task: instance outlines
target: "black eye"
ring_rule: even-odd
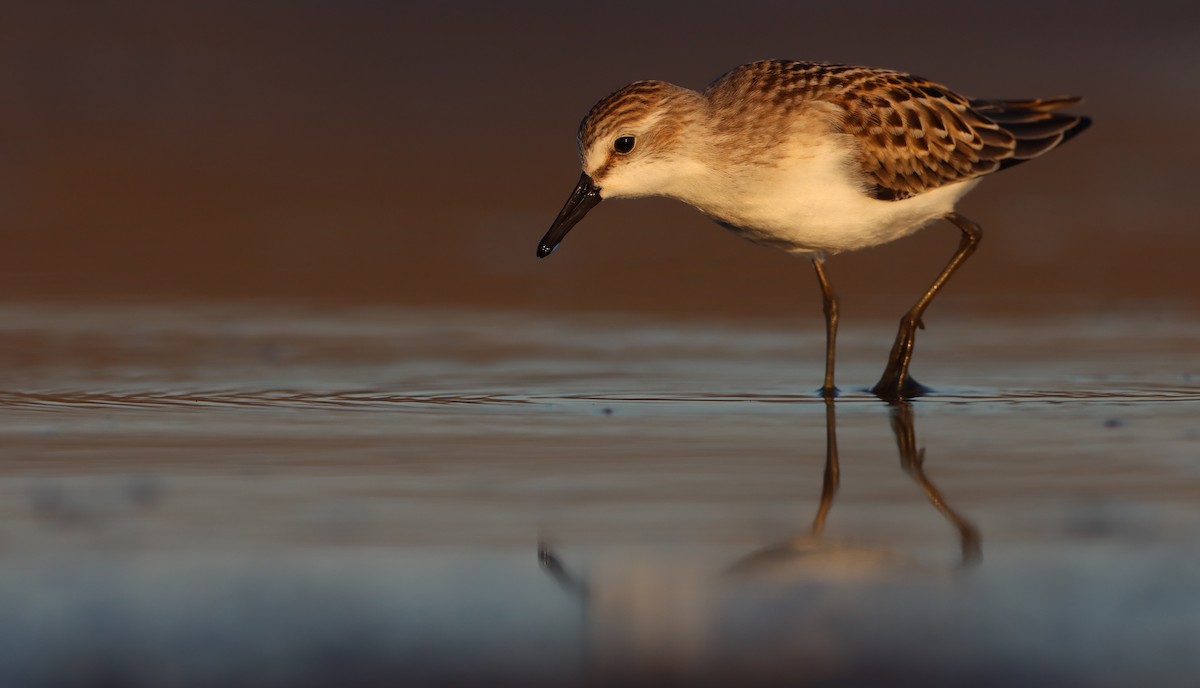
[[[621,136],[616,139],[613,144],[613,148],[617,153],[626,154],[633,150],[635,143],[635,136]]]

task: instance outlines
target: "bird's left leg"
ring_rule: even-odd
[[[823,306],[826,324],[826,354],[824,383],[820,391],[821,395],[826,398],[836,397],[839,392],[834,383],[836,340],[838,321],[838,300],[828,280],[824,270],[824,259],[814,256],[813,261],[818,281],[822,290]]]
[[[929,391],[909,376],[908,369],[912,356],[917,327],[923,328],[922,317],[927,307],[949,278],[975,250],[981,238],[982,230],[977,224],[956,213],[952,213],[945,218],[959,228],[962,234],[958,249],[930,287],[913,307],[901,320],[900,327],[884,373],[871,392],[885,400],[892,401],[921,396]]]

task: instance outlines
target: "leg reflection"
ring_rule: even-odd
[[[826,457],[822,490],[819,507],[812,525],[812,535],[819,538],[824,531],[825,523],[840,482],[840,470],[838,458],[836,423],[836,409],[833,396],[824,397],[826,421]]]
[[[587,598],[587,587],[585,582],[567,570],[561,560],[546,541],[542,540],[538,545],[537,554],[540,567],[557,582],[565,590],[583,599]]]
[[[959,532],[961,547],[961,561],[964,566],[978,564],[982,558],[981,536],[977,528],[948,505],[940,491],[927,476],[924,469],[925,448],[917,448],[914,424],[912,403],[905,401],[891,403],[891,426],[895,435],[902,467],[922,488],[929,501]]]
[[[761,573],[769,571],[780,573],[789,568],[794,575],[836,578],[841,576],[882,575],[890,568],[904,568],[913,564],[893,551],[844,541],[825,541],[823,537],[829,515],[840,484],[840,468],[837,438],[836,404],[834,398],[824,398],[826,426],[826,454],[820,501],[809,532],[799,534],[784,542],[761,549],[742,559],[731,570],[735,573]],[[891,403],[890,424],[895,436],[902,468],[922,489],[929,501],[958,531],[961,552],[960,567],[978,564],[982,559],[981,537],[977,528],[948,505],[941,492],[928,477],[924,468],[925,449],[917,446],[912,405],[906,401]]]
[[[740,560],[731,571],[738,573],[758,572],[802,565],[806,573],[814,576],[862,575],[869,569],[879,573],[893,566],[907,566],[902,557],[883,548],[871,547],[845,542],[828,542],[823,539],[827,521],[840,484],[840,467],[837,432],[836,401],[831,395],[822,399],[825,406],[826,442],[825,462],[820,501],[809,531],[800,533],[785,542],[763,548]],[[924,467],[925,449],[917,445],[912,403],[905,401],[890,403],[890,425],[894,434],[902,468],[921,488],[929,501],[958,533],[961,553],[960,566],[973,566],[982,560],[981,536],[977,528],[948,504],[940,490],[927,475]],[[567,571],[556,554],[544,543],[538,547],[538,558],[542,568],[565,589],[584,600],[588,595],[587,585]]]

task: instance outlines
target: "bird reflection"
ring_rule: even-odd
[[[723,666],[737,667],[739,652],[747,647],[757,672],[769,668],[758,659],[762,643],[772,644],[777,637],[793,638],[787,657],[798,647],[804,656],[823,657],[820,641],[807,651],[801,639],[825,636],[820,624],[836,606],[838,586],[885,581],[937,584],[930,567],[889,548],[828,538],[824,535],[840,482],[835,399],[825,398],[826,454],[820,501],[811,524],[796,536],[746,555],[722,573],[718,567],[682,565],[672,561],[634,557],[619,560],[585,580],[574,573],[546,543],[538,546],[539,565],[580,605],[580,664],[590,685],[616,685],[678,683],[696,679],[710,682],[726,669],[731,680],[715,682],[746,685],[743,672]],[[961,570],[982,560],[979,530],[949,506],[924,469],[925,450],[917,445],[912,405],[905,401],[890,405],[890,421],[903,470],[919,485],[930,502],[949,522],[957,533],[961,554],[950,570]],[[734,611],[748,589],[795,609],[824,609],[821,613],[760,617],[760,627],[744,625],[746,608]],[[794,678],[786,669],[790,660],[781,660],[785,678]],[[822,591],[829,591],[831,601],[821,602]],[[796,594],[805,604],[796,608]]]
[[[834,576],[845,579],[861,574],[877,574],[900,568],[917,568],[916,564],[896,553],[883,548],[829,541],[824,538],[824,532],[840,483],[840,470],[835,399],[828,397],[824,398],[826,421],[826,453],[821,495],[818,508],[809,529],[786,540],[760,549],[737,561],[729,571],[734,574],[793,573],[801,577]],[[890,426],[894,434],[902,469],[919,485],[931,505],[952,525],[958,536],[960,551],[959,567],[970,567],[982,561],[981,537],[977,528],[948,504],[940,490],[927,475],[925,468],[925,449],[918,446],[914,424],[914,409],[909,401],[889,403]],[[583,597],[587,594],[587,585],[571,573],[550,546],[544,542],[539,544],[538,556],[541,567],[566,589]]]
[[[911,565],[904,558],[886,550],[842,543],[827,543],[822,536],[840,483],[840,470],[836,426],[836,407],[833,399],[825,397],[827,443],[823,485],[818,509],[808,532],[752,553],[735,564],[730,571],[739,574],[765,572],[799,566],[812,576],[822,572],[841,577],[882,572]],[[928,500],[950,523],[958,533],[961,553],[960,566],[973,566],[982,559],[981,537],[977,528],[949,505],[938,488],[929,478],[924,469],[925,449],[917,446],[912,403],[905,401],[890,403],[890,424],[895,437],[902,469],[921,487]]]

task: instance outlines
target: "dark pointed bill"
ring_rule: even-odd
[[[543,258],[550,255],[574,225],[578,223],[587,213],[591,209],[602,200],[599,189],[587,174],[582,173],[578,183],[548,231],[538,245],[537,256]]]

